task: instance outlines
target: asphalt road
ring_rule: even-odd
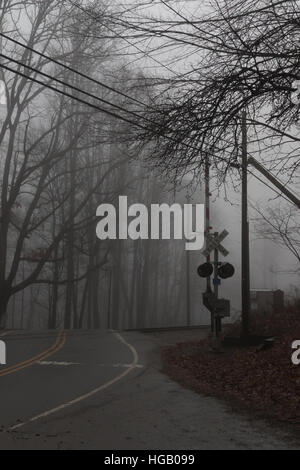
[[[183,388],[160,372],[159,347],[163,342],[171,342],[179,339],[180,334],[148,335],[140,333],[118,333],[101,331],[81,332],[30,332],[22,333],[10,332],[1,339],[7,343],[7,364],[0,367],[0,418],[1,422],[0,449],[61,449],[148,450],[263,449],[300,449],[300,441],[286,432],[268,424],[234,412],[225,404],[213,398],[201,396]]]

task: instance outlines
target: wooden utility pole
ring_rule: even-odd
[[[210,233],[211,228],[210,225],[210,195],[211,197],[210,190],[210,163],[209,158],[210,157],[206,156],[205,161],[205,225],[206,245],[206,249],[208,245],[208,236]],[[212,292],[211,285],[211,277],[209,276],[206,281],[207,281],[206,288],[206,293]],[[215,326],[214,321],[214,317],[211,313],[211,332],[214,333]],[[211,257],[209,253],[208,253],[206,258],[206,262],[209,263],[211,262]]]
[[[187,326],[191,326],[191,295],[190,276],[190,252],[188,249],[186,252],[186,299],[187,319]]]
[[[247,151],[247,134],[246,111],[244,111],[242,115],[242,336],[246,338],[249,334],[249,325],[250,303],[250,274],[249,251],[249,231],[248,208],[247,192],[248,192],[247,168],[248,164]]]

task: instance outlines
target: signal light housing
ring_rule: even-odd
[[[235,270],[234,266],[229,263],[223,263],[218,269],[218,277],[220,277],[222,279],[226,279],[230,278],[234,275],[235,271]]]
[[[234,266],[229,263],[220,263],[220,265],[217,272],[217,277],[221,279],[226,279],[230,278],[234,275],[235,271],[235,270]],[[200,265],[197,270],[198,274],[201,278],[207,278],[212,276],[214,272],[214,268],[212,263],[205,263],[201,265]]]
[[[205,263],[201,265],[200,265],[197,270],[199,276],[203,278],[205,278],[210,277],[213,273],[213,269],[214,271],[213,265],[210,263]]]

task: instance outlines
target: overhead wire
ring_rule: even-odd
[[[11,72],[49,89],[88,106],[94,109],[107,114],[113,117],[133,125],[147,131],[149,130],[146,126],[131,120],[108,109],[98,106],[64,90],[51,86],[50,84],[33,77],[2,63],[0,63],[0,67]],[[0,53],[0,55],[6,59],[37,73],[49,79],[68,87],[92,98],[99,99],[107,104],[114,106],[114,103],[102,99],[88,92],[84,91],[73,85],[65,82],[50,75],[36,69],[15,59],[10,58],[4,54]],[[249,174],[250,174],[280,197],[281,197],[290,203],[290,200],[259,177],[254,173],[248,169]],[[239,167],[239,164],[233,164],[226,159],[213,154],[213,157],[226,163],[231,166]],[[167,135],[157,134],[160,136],[177,143],[176,140]],[[182,145],[193,149],[194,150],[198,149],[182,142]],[[116,105],[121,110],[127,113],[130,113],[126,109]],[[140,118],[137,114],[136,116]],[[152,123],[154,122],[148,120]]]
[[[145,51],[144,51],[135,44],[123,36],[117,33],[105,23],[100,20],[98,15],[96,16],[93,14],[88,10],[76,2],[72,0],[67,0],[71,5],[85,13],[85,14],[104,27],[113,33],[115,37],[123,40],[129,44],[132,47],[136,48],[139,52],[148,57],[162,67],[170,72],[175,75],[178,75],[175,71],[170,68],[157,59],[155,58]]]
[[[49,60],[55,64],[64,68],[69,71],[78,75],[96,84],[105,88],[106,89],[126,98],[131,100],[144,107],[149,107],[149,105],[143,102],[138,99],[131,96],[111,86],[110,86],[99,80],[89,76],[77,70],[72,67],[57,60],[21,42],[1,32],[0,31],[0,36],[11,42],[28,50],[33,53],[38,55],[43,58]]]
[[[64,95],[69,98],[76,100],[81,103],[89,106],[95,109],[108,114],[114,117],[147,131],[150,129],[142,124],[141,124],[131,120],[110,110],[106,109],[77,97],[73,94],[68,93],[42,81],[11,68],[0,62],[1,67],[7,70],[30,80],[36,83],[44,86],[52,90]],[[75,86],[39,70],[27,64],[25,64],[4,54],[0,53],[0,56],[6,59],[26,68],[31,71],[41,75],[47,78],[77,91],[82,94],[115,107],[125,113],[129,113],[134,115],[140,119],[141,116],[116,104],[85,91]],[[228,165],[237,167],[238,165],[228,161],[226,158],[223,158],[214,154],[209,154],[213,157],[228,164]],[[158,133],[156,133],[157,135],[165,138],[178,144],[177,140],[169,136]],[[185,143],[181,143],[182,146],[195,150],[199,150],[197,148]],[[147,118],[144,118],[150,123],[155,125],[155,122]],[[18,42],[19,44],[26,48],[28,47]],[[29,48],[34,52],[39,52],[34,49]],[[42,54],[50,60],[52,59],[44,54]]]

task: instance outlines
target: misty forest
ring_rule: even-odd
[[[130,205],[205,203],[205,171],[210,170],[210,190],[211,230],[219,232],[227,228],[229,235],[224,244],[230,253],[228,259],[235,267],[235,276],[221,284],[222,295],[231,299],[231,319],[237,319],[241,311],[241,174],[242,114],[246,109],[248,152],[294,194],[299,194],[300,136],[297,83],[300,79],[299,39],[300,35],[300,2],[268,0],[209,0],[200,8],[198,2],[160,1],[122,1],[0,0],[0,154],[1,158],[0,199],[0,327],[16,329],[127,329],[208,324],[211,316],[201,302],[206,283],[197,276],[197,267],[206,260],[201,251],[186,251],[185,240],[101,240],[96,236],[97,208],[100,204],[118,205],[119,195],[127,196]],[[249,165],[249,203],[251,288],[281,289],[289,303],[299,297],[300,253],[299,208]]]

